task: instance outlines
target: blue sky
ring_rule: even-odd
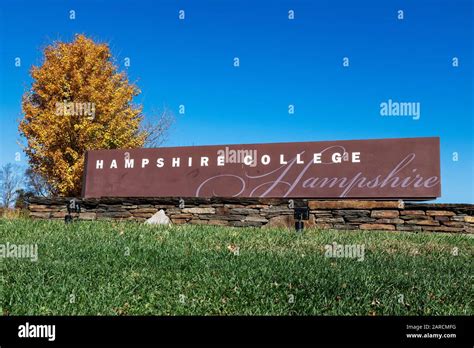
[[[76,33],[83,33],[98,41],[109,43],[117,63],[143,91],[136,101],[144,105],[145,115],[166,107],[175,113],[176,121],[164,146],[332,140],[430,136],[440,136],[441,142],[442,202],[474,202],[473,79],[473,0],[361,1],[340,0],[290,1],[199,0],[185,1],[38,1],[5,0],[0,4],[0,110],[1,134],[0,164],[15,161],[15,153],[19,151],[17,121],[21,116],[20,97],[30,84],[29,68],[42,62],[42,48],[56,40],[70,41]],[[420,103],[421,114],[418,120],[408,117],[381,117],[379,104],[388,100]],[[185,10],[185,20],[178,20],[178,10]],[[295,10],[295,20],[288,20],[288,10]],[[397,10],[404,10],[404,20],[397,19]],[[240,58],[240,67],[233,67],[234,56]],[[459,58],[459,67],[452,67],[453,56]],[[295,105],[295,114],[288,114],[289,104]],[[15,67],[15,57],[21,57],[21,67]],[[349,67],[343,67],[343,57],[349,57]],[[76,19],[69,19],[69,10],[75,10]],[[185,105],[185,115],[178,113],[180,104]],[[132,64],[128,68],[123,65],[127,56]],[[458,153],[458,161],[453,161],[453,152]],[[22,154],[20,164],[27,164]]]

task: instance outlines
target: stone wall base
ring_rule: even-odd
[[[103,198],[99,199],[76,199],[81,206],[81,212],[75,215],[81,220],[126,220],[145,221],[162,208],[174,224],[193,224],[242,227],[281,227],[294,228],[295,223],[294,214],[294,207],[309,207],[309,220],[305,221],[305,228],[335,229],[342,230],[382,230],[450,232],[457,233],[474,233],[474,204],[441,204],[407,203],[400,201],[338,200],[281,199],[263,198],[242,199],[238,198],[183,198],[180,202],[180,198]],[[31,218],[63,220],[67,214],[67,205],[71,198],[43,198],[35,197],[30,199],[29,214]]]

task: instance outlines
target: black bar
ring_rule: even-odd
[[[346,345],[363,345],[422,346],[447,346],[451,347],[464,346],[472,347],[473,338],[472,329],[474,325],[472,317],[348,317],[209,317],[88,317],[84,316],[72,317],[32,316],[2,316],[0,320],[0,344],[2,348],[20,344],[24,345],[93,344],[144,344],[148,343],[193,345],[206,344],[228,345],[233,344],[256,344],[261,345],[282,344],[291,346],[305,344]],[[51,342],[46,338],[18,338],[19,326],[27,323],[37,325],[55,325],[55,340]],[[408,338],[406,334],[455,334],[457,337],[428,338]]]

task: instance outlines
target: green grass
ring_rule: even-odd
[[[471,236],[418,233],[326,231],[308,230],[299,235],[293,231],[196,226],[152,227],[136,223],[82,222],[66,225],[62,222],[0,219],[0,244],[38,244],[38,262],[16,258],[0,258],[0,309],[4,315],[389,315],[474,315],[472,258],[474,242]],[[363,261],[347,258],[328,258],[324,256],[324,245],[335,242],[342,244],[365,244],[365,257]],[[230,244],[240,247],[238,256],[227,249]],[[458,256],[453,255],[453,248],[457,248]]]

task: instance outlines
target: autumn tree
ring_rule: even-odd
[[[84,167],[84,154],[86,150],[101,149],[133,148],[142,147],[148,143],[157,144],[170,126],[171,115],[166,111],[154,124],[146,124],[141,105],[134,104],[133,100],[140,92],[137,86],[129,82],[126,72],[120,72],[113,60],[108,44],[98,44],[83,35],[76,35],[74,41],[69,43],[57,42],[44,49],[44,59],[41,66],[32,66],[31,73],[33,82],[30,90],[26,91],[22,100],[23,117],[19,125],[19,131],[26,138],[27,144],[24,149],[28,157],[31,169],[46,181],[53,194],[69,196],[76,196],[81,193],[82,179]]]

